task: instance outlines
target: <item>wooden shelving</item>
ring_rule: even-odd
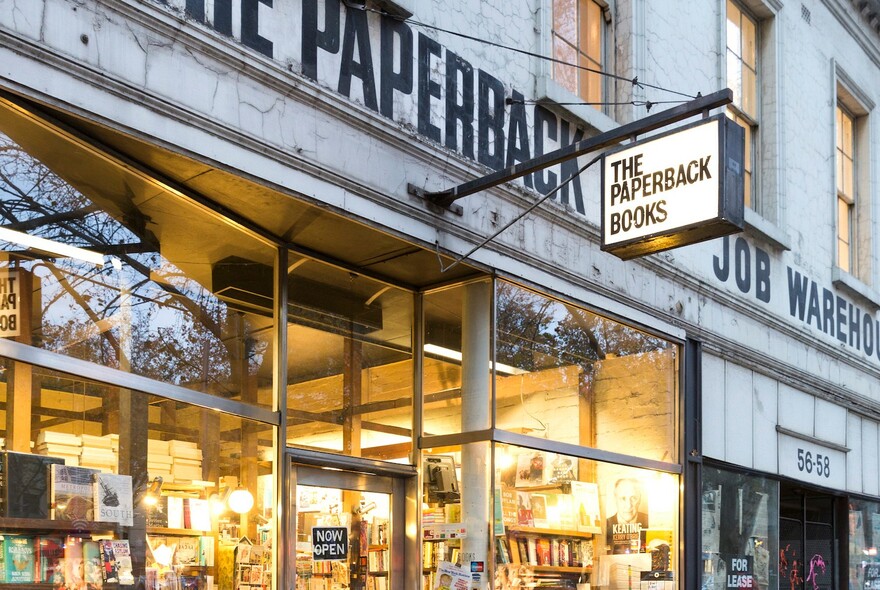
[[[177,536],[211,536],[214,534],[210,531],[186,529],[182,529],[159,527],[147,527],[147,535],[154,535]]]
[[[111,523],[88,521],[72,521],[45,519],[14,518],[0,517],[0,531],[6,533],[16,531],[56,531],[66,533],[85,533],[100,532],[115,533],[120,525],[116,523]]]
[[[546,536],[580,538],[588,539],[601,532],[600,528],[591,529],[588,531],[583,531],[564,529],[541,528],[524,526],[508,526],[506,531],[510,534],[521,535],[531,535]]]

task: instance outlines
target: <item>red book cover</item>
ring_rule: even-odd
[[[541,537],[536,540],[537,560],[537,565],[551,565],[551,553],[550,540],[547,538]]]
[[[63,538],[57,537],[39,537],[37,540],[38,562],[38,572],[39,578],[37,582],[48,583],[58,586],[63,585],[64,577],[63,567],[64,551],[64,544]]]

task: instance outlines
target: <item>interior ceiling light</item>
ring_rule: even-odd
[[[51,240],[35,236],[30,235],[26,233],[0,227],[0,240],[2,240],[45,252],[68,258],[72,258],[91,263],[100,267],[104,266],[104,255],[92,251]]]
[[[425,353],[460,362],[462,361],[462,353],[457,351],[432,344],[424,344],[424,351]],[[501,363],[496,363],[495,368],[498,373],[509,375],[520,375],[528,373],[528,371]]]

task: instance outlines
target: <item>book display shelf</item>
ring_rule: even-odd
[[[271,503],[264,492],[271,491],[271,439],[244,418],[22,362],[6,360],[4,379],[0,379],[0,399],[6,414],[0,430],[0,590],[46,589],[85,590],[132,588],[147,590],[270,590],[271,551],[267,550],[272,523]],[[249,497],[250,505],[236,512],[232,500],[237,491]],[[235,553],[243,541],[254,549]]]

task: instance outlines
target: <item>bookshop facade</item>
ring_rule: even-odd
[[[627,263],[600,251],[598,169],[579,175],[577,159],[469,197],[447,210],[424,202],[417,189],[442,190],[640,117],[629,83],[617,86],[620,109],[560,108],[521,89],[552,94],[553,80],[532,62],[396,18],[416,2],[315,0],[9,0],[0,3],[0,485],[1,586],[14,589],[282,590],[650,590],[806,587],[812,550],[815,590],[880,580],[873,523],[880,511],[879,406],[869,403],[878,371],[860,358],[843,359],[833,335],[807,333],[778,294],[767,311],[756,287],[771,260],[773,285],[785,285],[793,256],[750,236],[703,244]],[[666,76],[722,71],[724,48],[704,47],[705,37],[725,16],[701,12],[714,3],[693,3],[689,23],[649,13],[664,2],[578,2],[615,21],[620,46],[684,38],[700,50],[656,50]],[[476,2],[419,0],[420,17],[501,40],[533,38],[551,0],[532,0],[521,16],[510,2],[482,2],[478,32],[465,16]],[[725,254],[736,270],[723,277],[712,265]],[[559,192],[540,207],[530,189]],[[819,260],[810,242],[796,258]],[[645,74],[626,62],[624,81]],[[644,44],[620,60],[645,58]]]
[[[0,83],[3,291],[0,387],[4,416],[4,501],[0,535],[27,558],[6,561],[5,582],[83,590],[120,585],[159,590],[345,590],[472,588],[678,586],[681,562],[683,331],[600,296],[591,305],[543,287],[543,273],[524,280],[522,262],[503,270],[483,263],[459,263],[427,246],[439,220],[432,212],[363,189],[375,172],[352,154],[311,142],[329,129],[388,159],[426,146],[392,137],[372,138],[380,126],[367,112],[340,124],[349,103],[327,93],[328,112],[315,112],[307,93],[326,93],[306,84],[283,121],[304,144],[265,151],[274,131],[255,137],[251,121],[201,113],[187,102],[194,93],[158,100],[166,90],[114,86],[125,69],[110,65],[100,84],[88,75],[88,64],[64,69],[30,45],[31,53],[7,51],[14,73]],[[183,25],[192,45],[223,64],[230,59],[225,41],[157,4],[125,8],[113,18],[78,41],[88,50],[97,38],[129,46],[132,26],[176,36]],[[177,55],[151,64],[152,83],[167,84],[164,74],[197,83],[207,70],[200,62],[181,70]],[[105,15],[103,6],[45,1],[48,20]],[[350,174],[331,173],[337,157],[352,158]],[[13,31],[30,21],[10,17],[1,24]],[[273,71],[290,91],[291,75]]]
[[[378,590],[425,586],[521,588],[530,585],[617,587],[646,581],[675,587],[679,560],[681,343],[466,265],[439,281],[436,271],[418,270],[433,254],[255,183],[6,91],[1,98],[3,203],[16,218],[4,228],[5,337],[0,344],[5,405],[3,536],[28,557],[6,562],[7,582],[85,589],[108,585],[235,590],[281,585],[302,590],[341,588]],[[309,221],[340,239],[323,252],[308,245],[309,232],[281,237],[237,213],[244,196],[264,202],[264,216]],[[351,264],[352,244],[367,244],[406,255],[377,271]],[[198,190],[144,165],[148,160],[206,183]]]

